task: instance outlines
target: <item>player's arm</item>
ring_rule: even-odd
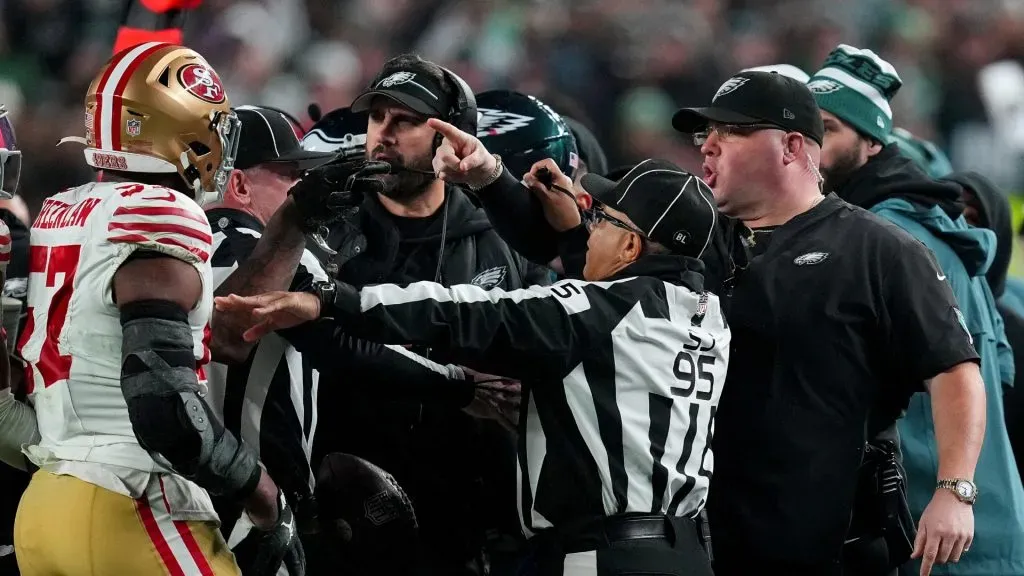
[[[116,248],[121,265],[111,272],[110,286],[114,304],[119,311],[122,331],[121,386],[136,439],[154,458],[213,493],[245,501],[255,522],[272,525],[277,516],[276,487],[262,471],[254,454],[223,428],[201,396],[196,369],[196,347],[189,315],[203,296],[203,273],[208,270],[212,247],[212,236],[208,220],[195,202],[181,194],[163,188],[129,184],[114,189],[104,240]]]
[[[121,382],[134,432],[141,445],[158,459],[212,493],[243,501],[253,520],[271,526],[277,519],[277,488],[259,465],[255,454],[225,429],[199,394],[193,338],[188,316],[201,296],[202,282],[198,271],[189,263],[154,252],[137,251],[115,272],[113,286],[123,331]]]

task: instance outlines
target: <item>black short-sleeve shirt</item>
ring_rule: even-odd
[[[750,557],[796,564],[826,563],[838,559],[849,519],[869,414],[891,424],[926,380],[960,363],[979,359],[959,318],[955,299],[928,248],[898,227],[831,194],[810,211],[771,231],[767,249],[750,251],[752,257],[727,296],[732,339],[729,371],[718,413],[713,444],[715,467],[708,503],[717,558]]]

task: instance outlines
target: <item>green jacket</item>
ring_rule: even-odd
[[[961,216],[954,220],[938,206],[929,207],[897,197],[890,197],[870,207],[871,211],[897,224],[932,250],[957,299],[966,327],[981,358],[981,370],[987,394],[987,421],[985,438],[975,475],[979,496],[975,509],[975,538],[971,549],[958,563],[934,567],[933,574],[990,576],[1024,574],[1024,492],[1008,439],[1003,413],[1002,382],[1013,382],[1013,360],[991,290],[985,276],[994,259],[996,240],[993,231],[969,227]],[[908,477],[908,500],[915,516],[918,520],[935,492],[938,463],[930,398],[925,394],[916,394],[899,426],[904,463]]]

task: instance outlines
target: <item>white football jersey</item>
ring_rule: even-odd
[[[47,198],[31,229],[27,322],[17,348],[26,362],[26,392],[36,411],[41,442],[27,449],[30,459],[44,453],[46,461],[85,462],[143,472],[165,472],[137,442],[121,389],[122,335],[119,311],[114,301],[113,278],[120,265],[136,250],[156,251],[187,262],[199,272],[203,284],[202,299],[189,314],[200,381],[205,386],[202,367],[209,361],[208,324],[212,312],[211,229],[205,214],[192,198],[165,187],[132,183],[90,183]]]

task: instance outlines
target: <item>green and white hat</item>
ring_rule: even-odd
[[[829,54],[822,68],[812,76],[807,85],[821,109],[832,113],[861,132],[883,143],[887,142],[893,126],[893,117],[890,102],[902,85],[902,81],[893,66],[870,50],[862,50],[842,43]]]

